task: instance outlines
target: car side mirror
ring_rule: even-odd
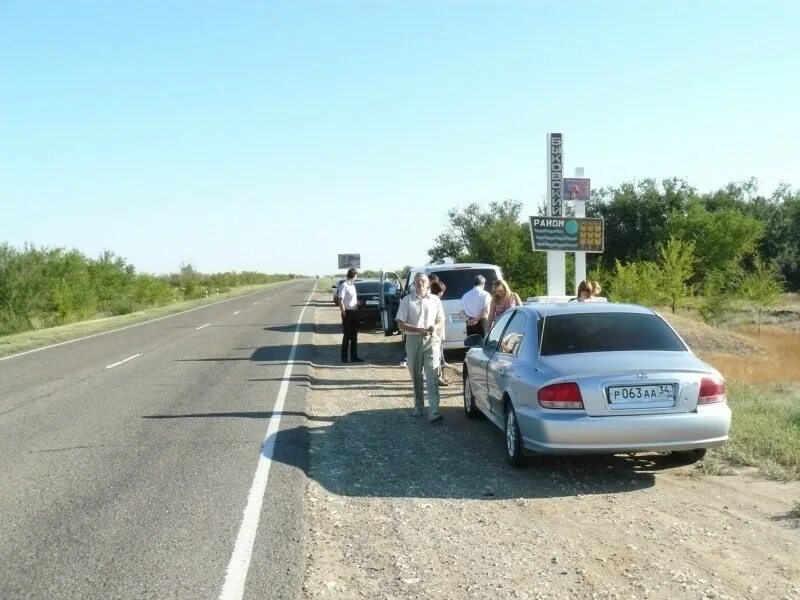
[[[472,334],[467,337],[464,341],[464,346],[468,348],[480,347],[483,343],[483,337],[479,334]]]

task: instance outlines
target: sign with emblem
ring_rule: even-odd
[[[589,201],[590,197],[590,178],[563,178],[563,197],[566,200],[581,201]]]
[[[604,252],[604,222],[602,218],[575,218],[542,216],[544,217],[530,217],[530,227],[533,249],[535,251],[578,251],[600,253]]]

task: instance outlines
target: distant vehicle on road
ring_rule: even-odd
[[[607,303],[551,303],[526,305],[503,314],[485,337],[471,336],[464,342],[469,348],[463,364],[463,403],[467,417],[485,416],[505,432],[507,461],[519,467],[525,454],[608,454],[652,451],[669,452],[688,463],[702,459],[707,450],[727,442],[732,414],[727,404],[725,381],[718,371],[698,358],[664,319],[650,309],[635,305]]]

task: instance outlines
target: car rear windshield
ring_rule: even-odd
[[[686,351],[684,344],[661,318],[653,314],[617,313],[583,313],[579,314],[555,315],[539,320],[540,338],[542,342],[541,355],[551,355],[596,352],[631,351]]]
[[[441,281],[446,287],[442,300],[448,300],[459,299],[474,286],[474,278],[478,275],[482,275],[486,280],[484,289],[490,292],[492,283],[498,278],[494,269],[471,269],[467,269],[435,271],[429,275],[437,275]]]
[[[377,294],[379,290],[380,286],[380,282],[356,282],[356,287],[357,293],[364,294]]]

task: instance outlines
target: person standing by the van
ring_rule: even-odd
[[[489,321],[487,329],[503,314],[512,308],[522,305],[521,299],[517,294],[513,292],[505,281],[499,279],[493,283],[493,288],[489,314]]]
[[[423,380],[427,389],[429,410],[428,419],[431,423],[442,420],[442,416],[439,411],[438,369],[440,358],[440,349],[439,342],[444,324],[444,313],[440,298],[430,293],[428,277],[423,273],[417,273],[413,282],[415,294],[409,294],[401,300],[396,317],[399,328],[406,334],[406,348],[409,370],[412,378],[414,393],[414,416],[421,416],[424,404]]]
[[[443,336],[439,335],[434,337],[439,348],[439,353],[440,359],[438,369],[438,382],[439,387],[446,387],[450,385],[444,378],[444,369],[447,365],[445,361],[442,340]],[[441,298],[443,297],[446,287],[444,283],[439,280],[430,283],[430,293]]]
[[[461,300],[462,306],[461,314],[466,318],[466,335],[480,334],[484,338],[487,328],[487,320],[489,313],[492,297],[485,289],[485,277],[481,275],[477,275],[473,281],[474,287],[463,295]]]
[[[357,292],[354,284],[358,271],[354,268],[350,268],[347,272],[347,278],[342,284],[337,292],[341,312],[343,329],[343,336],[341,348],[341,362],[348,362],[348,347],[350,363],[365,362],[358,356],[357,347],[357,343],[359,324],[359,318],[357,306]]]

